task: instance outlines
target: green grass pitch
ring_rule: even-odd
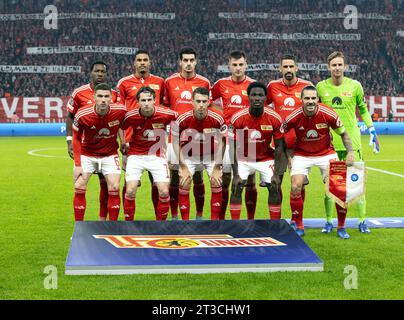
[[[404,299],[404,289],[402,261],[404,237],[404,229],[372,229],[372,234],[364,235],[355,230],[350,230],[351,240],[338,239],[335,232],[331,235],[322,235],[318,229],[308,229],[304,239],[324,262],[324,272],[292,272],[186,275],[70,276],[64,276],[64,267],[74,226],[72,203],[73,190],[72,181],[72,161],[67,157],[64,137],[31,137],[27,138],[0,138],[1,167],[0,172],[1,185],[0,218],[0,299],[237,299]],[[368,217],[404,217],[404,178],[380,172],[369,170],[367,177],[367,201]],[[404,136],[380,136],[381,153],[375,156],[367,145],[368,138],[364,136],[363,141],[364,155],[369,167],[404,175]],[[318,170],[313,169],[306,195],[304,217],[324,217],[323,200],[324,189]],[[145,173],[138,193],[136,219],[154,219],[148,178]],[[98,178],[94,176],[91,180],[87,197],[86,220],[98,220]],[[44,268],[49,265],[55,265],[58,271],[58,288],[53,290],[44,289]],[[357,266],[358,274],[358,288],[349,290],[344,289],[344,268],[349,265]],[[266,203],[267,189],[259,188],[257,208],[257,218],[264,218],[268,216]],[[289,198],[289,176],[286,175],[283,187],[284,201],[282,210],[284,218],[290,219]],[[29,155],[28,150],[48,149],[35,153],[54,157],[41,157]],[[207,186],[204,216],[208,216],[209,191]]]

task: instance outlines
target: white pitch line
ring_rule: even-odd
[[[404,162],[404,160],[391,160],[385,159],[387,160],[380,159],[382,160],[365,160],[365,164],[367,162]]]
[[[393,172],[388,171],[374,168],[370,167],[366,167],[367,169],[383,173],[390,175],[397,176],[403,178],[404,178],[404,175],[395,173]]]
[[[29,155],[41,157],[52,158],[70,158],[67,156],[59,156],[38,154],[36,152],[52,150],[63,150],[66,148],[43,148],[41,149],[37,149],[31,150],[27,152]]]

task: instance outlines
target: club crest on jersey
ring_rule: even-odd
[[[226,234],[218,235],[145,235],[141,236],[137,235],[93,235],[94,238],[98,239],[105,240],[116,248],[125,249],[137,249],[141,248],[158,249],[180,249],[203,248],[218,248],[241,247],[257,247],[280,246],[286,246],[286,244],[270,237],[237,238],[234,238],[230,235]]]
[[[296,98],[301,99],[301,93],[300,92],[296,92],[294,93]]]
[[[328,127],[329,126],[325,123],[318,123],[320,124],[316,124],[316,128],[319,129],[327,129]]]
[[[231,103],[237,104],[241,104],[242,100],[242,97],[238,95],[233,95],[231,98]]]
[[[110,130],[107,128],[103,128],[99,130],[98,135],[101,136],[109,136],[110,134]]]
[[[284,102],[284,106],[288,107],[292,107],[295,106],[295,100],[293,98],[289,97],[285,99]]]
[[[317,138],[318,136],[318,134],[316,130],[309,130],[306,135],[308,139],[310,139]]]
[[[191,100],[192,96],[191,92],[187,91],[183,91],[181,94],[181,99],[190,100]]]
[[[247,91],[248,90],[242,90],[242,95],[247,96],[248,96]]]
[[[352,93],[350,92],[341,92],[341,96],[346,97],[352,97]]]
[[[273,126],[269,125],[261,125],[261,130],[265,131],[269,131],[273,130]]]
[[[120,124],[119,120],[114,120],[116,121],[108,122],[108,126],[111,127],[115,126]]]
[[[163,123],[153,123],[152,126],[154,129],[163,129],[165,127]]]

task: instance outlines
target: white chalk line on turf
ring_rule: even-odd
[[[49,155],[43,154],[37,154],[37,152],[53,150],[65,150],[65,148],[40,148],[42,149],[37,149],[31,150],[27,152],[29,155],[41,157],[52,158],[70,158],[67,156]]]
[[[378,172],[384,173],[390,175],[397,176],[403,178],[404,178],[404,175],[388,171],[375,168],[370,167],[366,167],[367,169]]]

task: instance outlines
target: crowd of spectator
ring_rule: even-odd
[[[50,96],[69,95],[73,89],[87,82],[90,64],[97,60],[104,60],[109,66],[109,82],[113,84],[123,77],[132,73],[133,55],[89,53],[51,54],[33,55],[27,54],[27,48],[46,46],[52,47],[78,45],[143,48],[150,51],[153,64],[152,73],[165,77],[177,71],[177,54],[182,46],[192,46],[199,54],[198,72],[210,79],[212,83],[226,74],[217,72],[218,65],[226,65],[228,52],[238,49],[246,52],[249,64],[266,63],[278,63],[281,55],[285,53],[294,53],[300,62],[324,64],[330,51],[340,50],[344,52],[349,64],[358,66],[356,72],[346,74],[360,81],[368,95],[402,95],[404,91],[403,60],[403,37],[397,35],[397,30],[403,30],[404,4],[403,0],[391,1],[328,1],[232,0],[223,1],[173,0],[136,0],[110,1],[100,0],[62,1],[53,1],[59,13],[88,12],[118,13],[125,12],[142,12],[175,13],[175,20],[154,20],[127,18],[105,19],[59,19],[57,30],[45,30],[42,20],[1,21],[0,46],[0,65],[66,65],[81,66],[82,73],[50,74],[40,74],[0,73],[0,96]],[[217,17],[219,12],[258,12],[288,14],[293,13],[307,14],[312,13],[342,12],[347,4],[356,6],[359,13],[373,13],[389,15],[392,19],[358,19],[358,29],[346,29],[342,19],[290,20],[248,18],[238,19],[225,19]],[[326,33],[331,34],[340,33],[360,34],[361,41],[301,40],[258,40],[254,39],[232,40],[208,40],[208,33],[237,33]],[[40,13],[50,1],[42,0],[12,0],[0,3],[0,14]],[[280,76],[277,71],[257,71],[248,73],[253,78],[265,83]],[[315,83],[329,76],[327,72],[301,70],[299,76]]]

